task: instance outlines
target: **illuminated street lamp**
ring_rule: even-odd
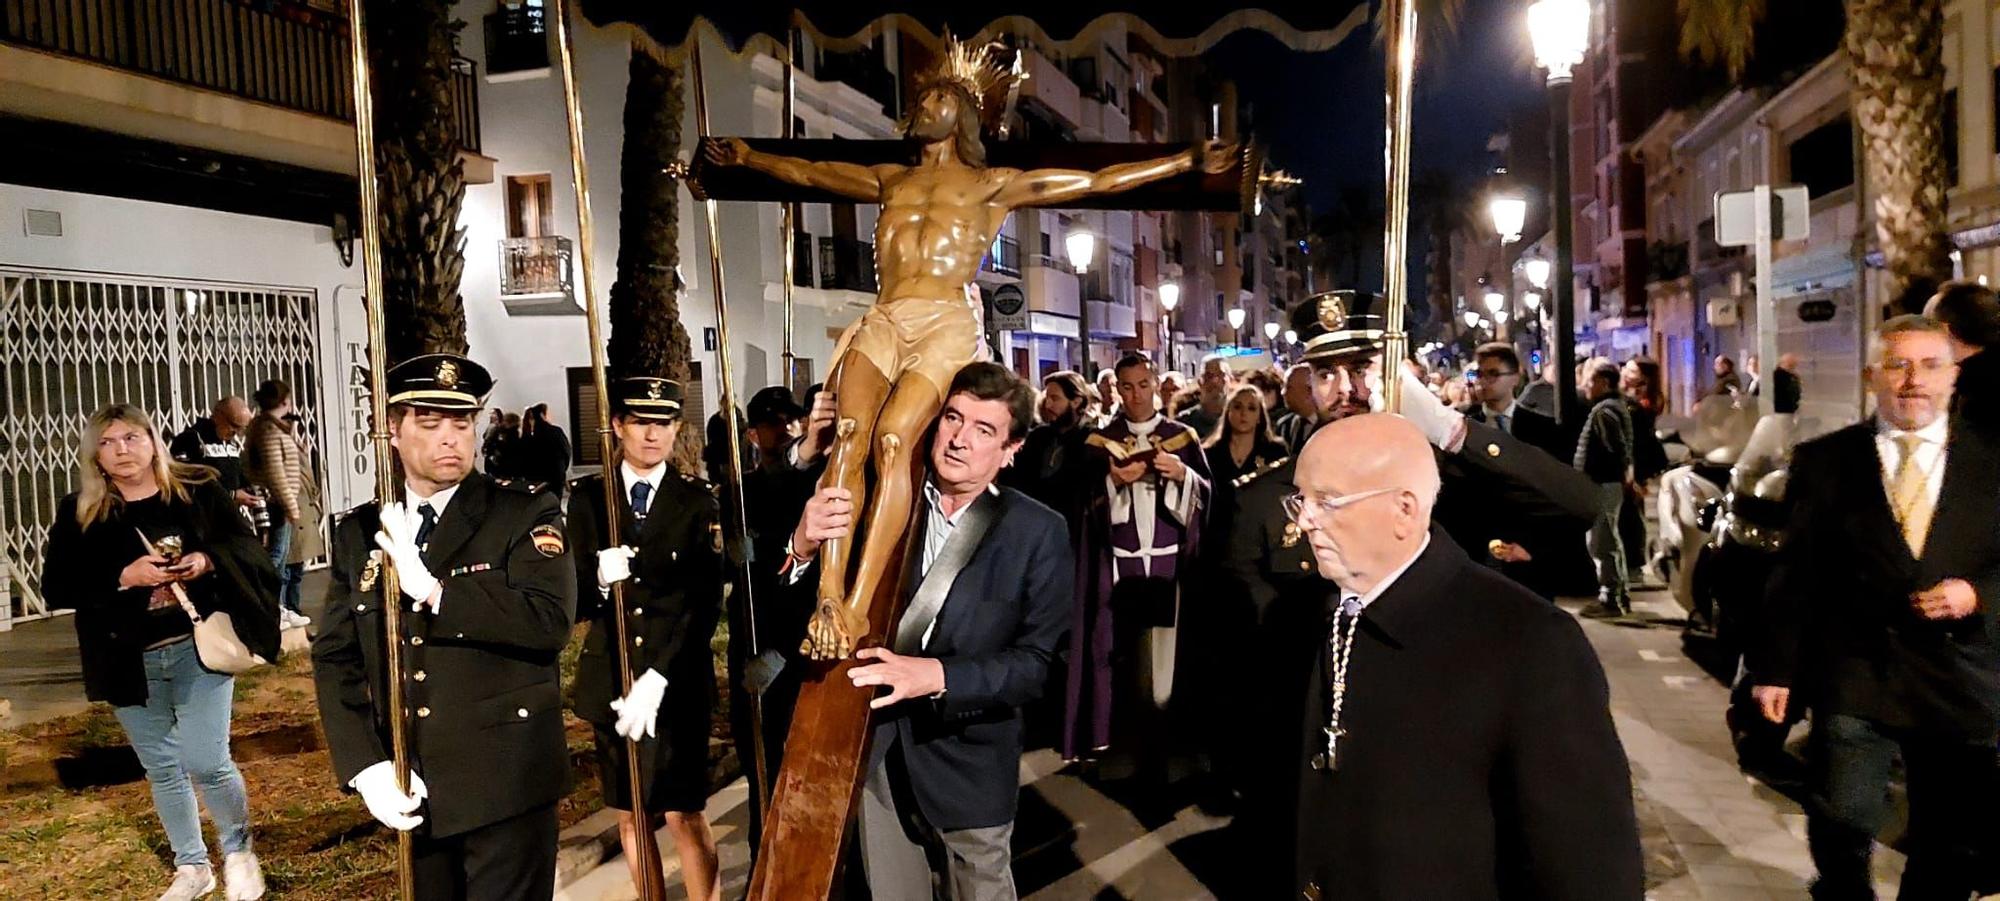
[[[1241,340],[1240,332],[1248,313],[1240,307],[1229,309],[1227,316],[1227,320],[1232,330],[1233,342],[1240,345]]]
[[[1065,239],[1065,246],[1070,264],[1078,276],[1084,275],[1092,261],[1095,250],[1095,235],[1082,228],[1075,228],[1069,232]],[[1080,295],[1078,303],[1079,337],[1081,352],[1080,372],[1088,379],[1094,377],[1091,367],[1091,337],[1089,317],[1088,298]]]
[[[1582,62],[1589,45],[1592,0],[1537,0],[1528,10],[1528,25],[1538,66],[1546,70],[1553,133],[1552,186],[1549,195],[1556,256],[1550,302],[1554,307],[1556,383],[1556,418],[1567,425],[1579,414],[1575,375],[1575,329],[1570,172],[1570,117],[1572,69]]]
[[[1170,281],[1161,284],[1158,288],[1158,301],[1165,315],[1163,318],[1166,326],[1167,358],[1167,366],[1169,370],[1175,369],[1175,342],[1171,319],[1172,314],[1179,301],[1180,287],[1177,283]]]

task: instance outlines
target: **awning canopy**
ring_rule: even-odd
[[[1296,51],[1331,50],[1368,19],[1368,3],[1346,0],[1264,0],[1255,8],[1232,8],[1191,3],[1051,2],[1047,0],[1016,0],[1003,4],[915,2],[908,0],[794,0],[691,4],[641,0],[580,0],[581,9],[592,22],[603,25],[621,22],[635,25],[663,46],[681,46],[698,20],[707,23],[735,50],[761,37],[781,44],[794,25],[833,50],[869,41],[891,20],[901,29],[933,39],[948,31],[964,40],[1017,32],[1054,51],[1069,52],[1084,48],[1108,27],[1123,27],[1166,56],[1198,55],[1233,33],[1245,30],[1264,31]]]

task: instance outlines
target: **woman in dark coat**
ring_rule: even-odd
[[[195,789],[198,784],[222,846],[229,898],[256,898],[264,891],[261,870],[252,848],[244,780],[228,754],[233,677],[205,670],[196,649],[188,606],[201,616],[227,612],[240,639],[256,654],[275,661],[279,651],[277,575],[266,552],[210,469],[174,462],[146,412],[134,406],[114,403],[91,415],[78,448],[78,491],[61,500],[46,549],[42,588],[52,607],[74,609],[87,697],[110,704],[147,774],[156,808],[174,855],[175,876],[165,898],[198,898],[214,890],[217,880],[203,840]]]

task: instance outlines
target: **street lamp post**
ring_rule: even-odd
[[[1276,341],[1281,329],[1280,323],[1273,321],[1266,321],[1264,325],[1264,332],[1267,338],[1267,345],[1275,363],[1277,356],[1277,348]]]
[[[1227,319],[1232,331],[1232,344],[1241,347],[1241,330],[1248,313],[1240,307],[1236,307],[1229,310],[1227,314]]]
[[[1095,237],[1087,230],[1077,228],[1069,232],[1065,240],[1065,247],[1070,262],[1079,279],[1078,317],[1080,346],[1082,353],[1079,369],[1086,379],[1095,378],[1091,369],[1090,348],[1091,338],[1088,311],[1088,298],[1083,294],[1081,277],[1086,273],[1094,255]]]
[[[1169,371],[1176,369],[1174,357],[1176,341],[1171,323],[1171,316],[1179,301],[1180,288],[1177,283],[1169,281],[1160,285],[1158,289],[1159,304],[1164,312],[1165,336],[1167,346],[1166,360]]]
[[[1522,300],[1525,308],[1533,317],[1533,326],[1537,351],[1543,350],[1543,329],[1540,312],[1542,296],[1538,291],[1524,292]],[[1537,378],[1540,373],[1536,373]]]
[[[1501,271],[1506,273],[1512,269],[1506,262],[1506,249],[1508,244],[1518,241],[1525,226],[1527,203],[1525,199],[1510,191],[1502,191],[1489,200],[1489,213],[1500,241]],[[1506,302],[1506,294],[1512,293],[1511,277],[1506,279],[1503,285],[1502,304]],[[1507,340],[1506,334],[1498,334],[1497,339]]]
[[[1591,9],[1590,0],[1538,0],[1529,9],[1528,23],[1538,66],[1546,70],[1552,125],[1553,188],[1550,197],[1556,255],[1550,301],[1554,306],[1556,385],[1556,417],[1566,425],[1580,412],[1576,392],[1572,238],[1570,207],[1570,132],[1569,119],[1572,69],[1582,61],[1588,46]]]
[[[1507,299],[1505,294],[1496,290],[1489,290],[1484,296],[1483,300],[1485,308],[1497,323],[1505,323],[1504,313],[1506,309]],[[1505,340],[1505,336],[1497,327],[1494,334],[1495,340]]]

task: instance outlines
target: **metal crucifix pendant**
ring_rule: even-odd
[[[1326,736],[1326,749],[1322,752],[1313,756],[1311,763],[1311,767],[1316,770],[1331,772],[1337,769],[1337,745],[1338,739],[1346,734],[1345,730],[1337,727],[1323,727],[1322,731]]]

